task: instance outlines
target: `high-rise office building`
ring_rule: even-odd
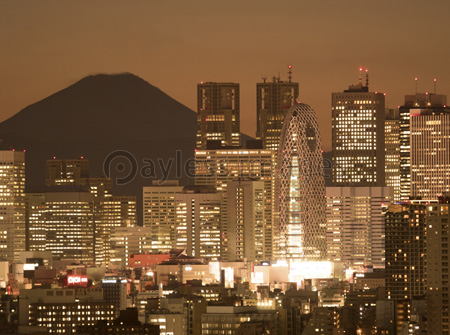
[[[406,95],[404,105],[399,107],[400,127],[400,166],[401,200],[407,200],[411,194],[411,156],[415,149],[411,147],[411,133],[410,122],[411,116],[418,116],[423,115],[428,117],[433,114],[437,115],[449,113],[450,109],[446,104],[446,96],[442,95],[427,93],[417,93],[413,95]],[[436,143],[434,144],[434,149],[440,149],[440,144]],[[417,127],[419,124],[418,119],[415,123]],[[427,155],[427,160],[431,158],[431,157]],[[437,170],[433,173],[433,174],[437,174]],[[417,160],[421,157],[417,156]]]
[[[104,198],[111,197],[113,192],[113,183],[112,179],[108,178],[97,178],[89,177],[85,182],[89,190],[95,197],[100,199]]]
[[[222,196],[216,192],[215,188],[211,186],[185,186],[180,194],[175,194],[176,210],[175,245],[176,249],[185,249],[188,256],[198,257],[213,261],[221,258],[221,228]]]
[[[136,196],[111,196],[103,199],[100,203],[99,211],[102,224],[111,228],[114,227],[133,227],[137,225],[136,208]]]
[[[330,261],[343,262],[346,267],[360,267],[366,265],[372,265],[379,268],[384,268],[385,264],[385,229],[384,214],[388,206],[393,200],[393,189],[389,187],[326,187],[327,211],[327,254]]]
[[[46,186],[79,186],[86,185],[86,179],[89,178],[89,161],[84,159],[58,159],[54,158],[54,159],[47,160],[46,167]]]
[[[450,288],[449,279],[449,253],[450,251],[448,241],[450,234],[450,213],[449,209],[450,205],[450,193],[439,198],[439,203],[433,203],[426,206],[427,208],[427,238],[426,242],[427,250],[427,269],[426,273],[427,279],[427,315],[428,333],[433,335],[450,333],[450,327],[449,312],[450,308],[449,297]]]
[[[277,231],[277,250],[279,258],[289,259],[324,260],[326,256],[326,219],[325,184],[323,166],[322,147],[318,124],[315,113],[310,106],[300,103],[290,109],[284,121],[277,158],[276,177],[276,187],[275,208],[278,220],[276,225]]]
[[[0,250],[0,259],[4,259],[11,262],[19,260],[19,255],[21,251],[25,251],[26,246],[25,215],[26,211],[25,200],[25,153],[14,151],[0,151]]]
[[[110,229],[110,246],[108,258],[109,260],[108,265],[111,264],[120,269],[128,267],[130,255],[139,254],[148,252],[151,253],[155,251],[152,248],[152,242],[155,238],[152,234],[152,227],[121,226],[117,226]]]
[[[419,296],[423,296],[426,292],[426,258],[426,235],[427,231],[426,224],[426,201],[414,200],[408,203],[398,204],[389,206],[385,216],[385,254],[386,292],[387,298],[391,300],[408,300]]]
[[[46,198],[45,193],[27,193],[25,197],[26,201],[26,251],[45,251],[46,249],[47,234],[46,217]]]
[[[105,256],[104,263],[108,265],[110,261],[111,250],[113,247],[111,243],[112,234],[114,229],[120,227],[134,227],[137,225],[136,208],[136,196],[108,196],[98,199],[100,195],[94,196],[96,197],[95,205],[96,217],[96,247],[98,251],[97,253]],[[98,256],[96,261],[99,261]]]
[[[274,154],[273,150],[259,149],[224,149],[218,150],[197,150],[195,153],[195,185],[207,185],[214,186],[219,194],[223,195],[222,228],[223,239],[222,242],[222,256],[226,258],[227,252],[227,241],[228,237],[227,218],[228,214],[226,210],[227,206],[227,187],[228,183],[239,177],[248,177],[263,181],[264,185],[264,221],[264,252],[263,259],[270,260],[273,256],[272,251],[273,241],[272,242],[273,221],[274,167],[275,169]]]
[[[96,244],[95,212],[94,197],[90,192],[53,192],[51,193],[46,193],[46,227],[47,231],[46,242],[46,250],[51,252],[55,258],[79,261],[83,263],[92,264],[96,263],[96,259],[99,258],[101,264],[104,260],[104,256],[96,253],[97,242]]]
[[[152,250],[155,252],[161,252],[165,253],[174,248],[175,236],[175,228],[177,223],[175,195],[181,193],[184,187],[178,185],[178,181],[167,181],[160,186],[156,180],[152,186],[144,187],[143,190],[143,227],[152,227],[152,233],[154,237],[152,244]]]
[[[264,260],[264,196],[264,182],[260,180],[253,180],[249,178],[239,178],[228,183],[227,190],[228,233],[228,260],[241,260],[246,259],[251,262],[261,261]]]
[[[411,147],[410,152],[411,176],[411,196],[426,199],[435,199],[444,193],[450,192],[450,108],[432,109],[416,109],[414,114],[410,114],[410,143]]]
[[[386,186],[392,187],[394,191],[394,201],[400,201],[400,136],[399,115],[398,110],[390,109],[386,109],[385,126],[385,176]]]
[[[265,149],[273,150],[277,152],[284,120],[285,117],[290,108],[295,105],[299,92],[299,84],[291,81],[291,67],[289,67],[289,81],[280,81],[280,79],[274,76],[270,82],[264,78],[263,83],[257,83],[257,126],[256,137],[261,140]]]
[[[368,85],[364,86],[360,82],[360,85],[353,85],[343,92],[332,93],[332,114],[333,186],[385,186],[385,139],[384,134],[385,120],[385,98],[383,93],[369,92]]]
[[[207,149],[207,141],[220,141],[223,146],[241,146],[240,123],[240,105],[239,84],[235,83],[221,83],[208,82],[198,84],[197,91],[197,99],[198,103],[197,114],[198,129],[197,134],[197,149]]]

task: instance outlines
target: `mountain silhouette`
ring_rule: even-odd
[[[26,150],[26,182],[27,188],[39,187],[45,184],[45,170],[46,160],[55,157],[63,159],[84,157],[90,161],[90,174],[93,178],[108,175],[123,185],[115,185],[114,193],[120,195],[136,195],[138,203],[138,217],[142,219],[142,187],[151,185],[152,180],[163,178],[165,170],[168,178],[179,179],[181,184],[188,185],[194,182],[192,176],[185,172],[185,164],[190,162],[194,157],[196,130],[196,113],[144,80],[132,74],[126,73],[113,75],[99,74],[86,77],[72,85],[44,99],[29,106],[0,124],[1,149]],[[110,163],[104,172],[105,161]],[[250,137],[243,135],[243,142]],[[136,172],[136,176],[132,178],[132,172]],[[130,181],[125,182],[131,173]],[[124,153],[132,159],[123,157]],[[134,160],[136,169],[132,169]],[[115,152],[118,157],[112,158]]]

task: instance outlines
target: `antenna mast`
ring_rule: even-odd
[[[437,91],[436,90],[437,83],[437,80],[438,79],[434,78],[434,92],[435,96]]]
[[[288,79],[289,83],[291,83],[292,77],[292,65],[288,65],[288,70],[289,68],[288,75]]]
[[[369,83],[369,78],[368,69],[365,69],[366,75],[366,86],[368,89]]]
[[[359,86],[362,87],[362,72],[363,70],[361,66],[360,65],[359,72]]]

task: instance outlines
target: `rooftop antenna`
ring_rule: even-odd
[[[368,69],[365,69],[366,75],[366,87],[370,86],[369,85],[369,78]]]
[[[360,65],[359,72],[359,86],[362,86],[362,73],[363,69]]]
[[[262,79],[264,83],[266,83],[267,77],[266,76],[262,76]]]
[[[278,79],[277,77],[278,82],[280,82],[281,76],[279,71]]]
[[[437,80],[438,79],[434,78],[434,92],[435,96],[437,91],[436,90]]]
[[[415,94],[417,95],[418,80],[418,77],[415,77]]]
[[[288,75],[288,79],[289,83],[291,83],[292,77],[292,65],[288,65],[288,70],[289,68]]]

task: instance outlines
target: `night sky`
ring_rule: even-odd
[[[346,89],[348,85],[357,83],[359,65],[370,69],[370,90],[386,92],[389,108],[403,103],[403,95],[414,93],[414,77],[418,77],[419,91],[433,91],[433,77],[438,79],[437,93],[450,94],[450,0],[420,1],[415,0],[401,1],[385,0],[369,1],[337,0],[255,1],[82,1],[0,1],[0,122],[32,103],[38,101],[90,74],[103,73],[131,72],[141,77],[192,109],[196,110],[196,84],[201,81],[230,81],[241,83],[241,131],[253,136],[256,128],[256,83],[264,76],[271,77],[280,73],[282,80],[287,78],[287,64],[293,64],[294,80],[300,82],[300,100],[312,106],[318,115],[325,150],[331,149],[331,92]]]

